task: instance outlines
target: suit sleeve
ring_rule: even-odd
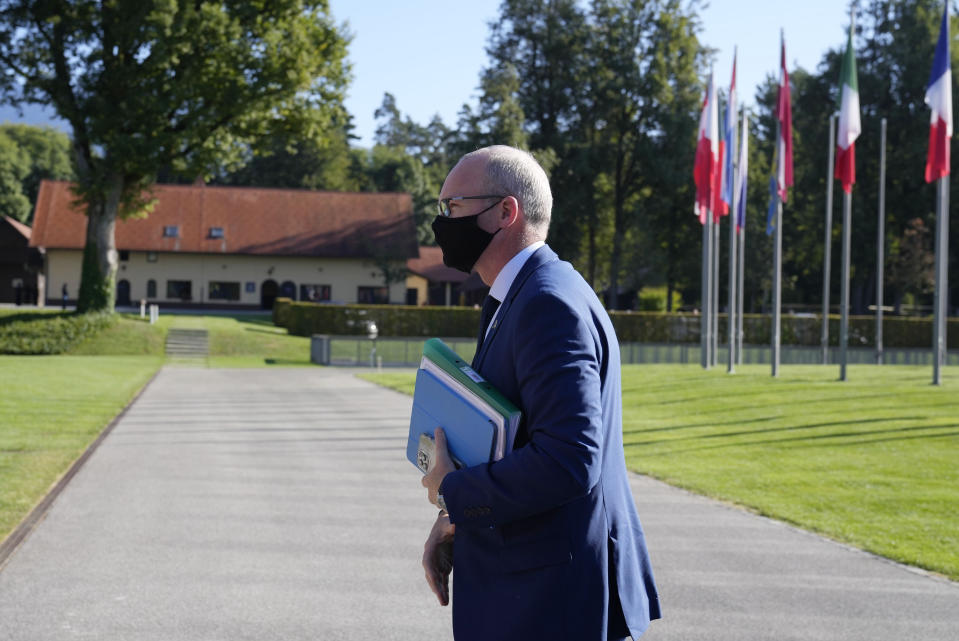
[[[530,442],[498,461],[455,471],[444,479],[441,489],[453,522],[460,528],[485,528],[499,526],[544,512],[585,495],[599,482],[603,433],[602,421],[599,330],[592,318],[577,312],[558,293],[542,292],[531,298],[523,308],[510,310],[531,322],[521,322],[513,341],[516,374]]]

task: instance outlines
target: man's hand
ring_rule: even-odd
[[[434,432],[435,452],[430,469],[423,477],[421,481],[423,486],[427,488],[429,501],[438,507],[442,507],[437,504],[437,496],[441,484],[448,473],[456,469],[449,454],[447,443],[443,429],[438,427]]]
[[[425,544],[422,563],[425,571],[426,579],[431,589],[437,597],[441,606],[446,606],[449,602],[449,576],[453,568],[453,543],[455,531],[455,525],[450,523],[449,516],[441,513],[436,520]]]

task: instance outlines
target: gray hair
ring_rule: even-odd
[[[529,152],[505,145],[493,145],[466,154],[463,159],[479,156],[486,158],[485,178],[483,189],[485,193],[511,195],[517,198],[527,221],[531,226],[546,230],[550,222],[552,203],[552,197],[548,178],[543,168]]]

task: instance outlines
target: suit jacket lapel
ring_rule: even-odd
[[[498,328],[507,316],[512,305],[526,281],[539,268],[547,264],[558,260],[558,256],[549,246],[545,245],[534,252],[523,266],[511,285],[506,297],[502,302],[497,315],[492,324],[479,352],[474,356],[472,366],[477,370],[481,367],[488,351],[496,336]]]

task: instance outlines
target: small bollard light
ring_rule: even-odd
[[[378,336],[378,329],[374,321],[369,321],[368,326],[368,337],[372,344],[370,359],[371,368],[376,367],[376,340]]]
[[[146,302],[144,299],[140,299],[140,318],[146,318]]]

